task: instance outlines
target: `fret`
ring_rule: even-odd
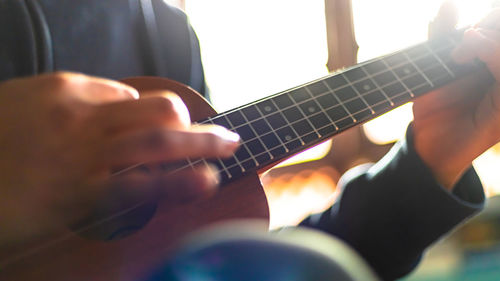
[[[239,135],[242,140],[245,141],[255,138],[257,134],[253,131],[253,129],[250,125],[246,124],[245,125],[238,127],[235,130]]]
[[[248,108],[252,108],[252,110],[247,110],[247,113],[250,112],[249,115],[253,115],[254,117],[258,116],[260,117],[261,115],[257,108],[253,106],[246,107]],[[250,122],[249,124],[249,119],[245,115],[244,117],[247,124],[249,125],[244,125],[247,126],[248,126],[252,133],[253,137],[255,137],[258,136],[257,132],[254,127],[253,128]],[[254,151],[247,146],[247,150],[251,153],[252,157],[256,164],[257,165],[261,164],[260,163],[255,157],[255,155],[258,153]],[[258,141],[262,142],[258,137],[257,137]],[[254,109],[255,111],[256,112],[251,113]],[[272,159],[272,154],[271,156],[269,152],[269,155]],[[261,144],[264,145],[263,143]]]
[[[313,127],[308,121],[307,119],[302,119],[304,120],[301,120],[292,124],[292,127],[297,134],[302,137],[310,133],[317,133]]]
[[[323,136],[328,136],[338,130],[338,127],[334,124],[333,123],[331,124],[326,126],[318,130],[319,133]]]
[[[246,121],[241,112],[236,110],[226,115],[225,115],[227,120],[232,124],[232,128],[235,128],[241,125],[246,123]]]
[[[267,119],[267,118],[264,117],[263,119],[270,128],[271,130],[271,134],[275,136],[278,140],[276,133],[272,127],[272,126]],[[267,141],[261,138],[264,145],[270,149],[273,148],[268,146],[267,145]],[[271,158],[273,158],[275,157],[271,150],[270,152],[271,156]],[[282,147],[284,147],[284,145],[285,144],[281,143]],[[289,152],[288,151],[285,147],[285,152]],[[259,111],[261,110],[259,109],[261,108],[257,107]],[[260,112],[261,114],[263,113],[261,112]]]
[[[308,124],[311,128],[314,133],[316,133],[318,138],[322,137],[321,136],[313,125],[308,118],[306,118],[306,120]],[[298,109],[302,112],[303,115],[307,117],[309,115],[308,114],[307,115],[299,105]],[[305,88],[309,93],[312,97],[313,95],[307,85]],[[313,109],[315,108],[313,107],[309,107],[308,110]],[[305,134],[301,133],[301,138],[305,136],[303,135]],[[325,85],[326,92],[328,90]],[[324,86],[324,85],[322,82],[321,84]],[[295,128],[294,129],[297,131]],[[306,112],[308,112],[307,110]],[[314,98],[313,99],[314,101]]]
[[[285,147],[284,145],[284,141],[283,143],[275,132],[271,132],[271,133],[261,136],[261,138],[263,142],[268,149],[268,150],[272,150],[278,147]],[[288,152],[288,150],[285,151]]]
[[[215,163],[218,167],[222,168],[222,171],[226,174],[228,179],[230,179],[232,176],[229,172],[224,164],[220,158],[216,158],[215,160],[214,158]],[[215,119],[208,118],[206,121],[213,124],[216,124],[214,120]],[[224,120],[226,120],[223,118],[218,118]]]
[[[302,104],[300,106],[304,112],[306,112],[310,115],[308,119],[311,125],[320,138],[323,135],[317,130],[328,124],[333,124],[334,122],[329,117],[318,101],[321,97],[330,96],[330,100],[331,99],[335,100],[335,98],[328,93],[327,93],[322,96]],[[318,112],[318,114],[314,113]]]
[[[297,91],[300,89],[295,90],[295,93],[299,93],[301,94],[298,96],[297,96],[298,94],[294,97],[293,95],[292,98],[292,99],[300,97],[299,96],[302,98],[305,96],[303,93],[304,92],[306,93],[308,98],[310,98],[310,96],[308,92],[307,91]],[[290,128],[297,136],[297,132],[295,132],[293,128],[288,126],[288,128]],[[280,109],[279,112],[282,116],[283,117],[285,117],[282,111]],[[304,143],[300,137],[299,137],[301,144],[304,145]],[[277,132],[276,133],[279,135]]]
[[[337,121],[336,123],[337,127],[341,130],[345,129],[349,127],[356,122],[356,121],[350,118],[344,117],[344,118]]]
[[[397,54],[389,56],[386,61],[386,58],[382,59],[381,61],[386,64],[387,67],[392,73],[398,82],[394,82],[391,84],[385,86],[382,90],[391,100],[394,104],[398,104],[401,99],[400,97],[406,90],[412,98],[414,94],[403,84],[401,80],[394,72],[391,66],[391,62],[394,65],[397,61],[399,65],[403,62],[408,61],[407,56],[401,53],[397,53]],[[396,102],[395,97],[397,100]]]
[[[251,126],[255,131],[257,135],[261,135],[265,133],[269,132],[272,130],[270,126],[266,121],[265,118],[264,118],[251,122],[253,123],[250,123]]]
[[[265,100],[256,104],[257,107],[262,115],[263,116],[265,116],[277,111],[277,109],[273,102],[270,101],[272,100]]]
[[[359,80],[361,84],[362,89],[366,89],[366,88],[370,89],[370,85],[362,81],[367,80],[367,75],[364,70],[360,67],[349,70],[343,74],[349,82],[349,84],[359,98],[360,101],[365,104],[364,108],[369,110],[371,114],[375,113],[368,103],[364,99],[360,92],[352,83]],[[349,101],[347,105],[346,103],[346,107],[351,113],[358,112],[357,108],[361,105],[357,99],[353,101]],[[357,114],[352,114],[356,118],[354,119],[360,119],[354,115]],[[361,117],[365,118],[366,116]]]
[[[365,95],[365,99],[372,104],[372,108],[377,112],[381,112],[386,110],[387,108],[395,106],[394,105],[394,104],[386,95],[386,94],[379,90],[375,90]]]
[[[277,112],[279,113],[275,113],[269,116],[264,117],[265,121],[266,119],[267,121],[273,130],[279,129],[280,128],[286,125],[287,123],[281,112]]]
[[[354,121],[354,119],[346,110],[343,106],[336,106],[327,110],[326,111],[328,116],[333,120],[335,124],[340,120],[348,116]]]
[[[373,83],[376,89],[364,94],[365,101],[371,104],[372,109],[377,113],[379,109],[383,111],[385,108],[378,103],[384,100],[389,103],[389,106],[394,106],[393,101],[389,98],[385,92],[381,91],[381,86],[383,86],[394,82],[396,79],[395,75],[388,69],[386,64],[379,60],[377,60],[361,66],[369,78]],[[377,76],[373,76],[374,73]]]
[[[366,102],[360,98],[355,98],[345,103],[345,106],[349,111],[355,117],[356,121],[364,119],[374,114],[373,108],[372,110],[371,107],[367,108],[366,106]]]
[[[310,100],[300,104],[299,106],[304,115],[307,116],[321,111],[321,107],[316,103],[316,99],[311,99],[313,100]]]
[[[315,82],[310,84],[306,86],[309,92],[313,97],[321,95],[325,93],[329,93],[330,92],[328,88],[323,81],[317,81]]]
[[[241,163],[247,160],[252,158],[250,154],[246,148],[247,147],[243,144],[245,143],[241,143],[239,147],[235,153],[234,154],[237,160]]]
[[[235,155],[233,154],[232,156],[223,160],[222,159],[222,163],[228,167],[235,165],[241,169],[241,172],[245,172],[245,168],[242,166],[241,162],[237,159]],[[222,114],[221,117],[224,118],[229,124],[233,123],[229,119],[227,114]],[[234,169],[228,168],[229,174],[230,172],[231,177],[235,176]],[[231,125],[227,128],[234,131],[234,129]],[[214,120],[213,120],[214,122],[216,121]]]
[[[381,73],[377,74],[373,76],[373,80],[381,87],[386,85],[392,83],[397,80],[396,76],[395,75],[391,70],[388,70]]]
[[[261,115],[255,106],[256,105],[250,105],[242,109],[241,110],[241,111],[247,122],[250,121],[258,119],[262,116]]]
[[[290,107],[282,111],[283,115],[289,123],[295,122],[295,121],[303,119],[304,117],[303,113],[300,111],[298,107],[294,106],[295,107]]]
[[[227,169],[222,162],[221,162],[213,161],[215,162],[210,162],[217,167],[218,172],[221,183],[223,183],[227,181],[232,177]]]
[[[232,178],[233,177],[238,177],[242,176],[245,170],[243,166],[241,164],[237,164],[239,165],[229,167],[228,170]]]
[[[349,85],[342,88],[335,90],[335,95],[339,98],[340,102],[344,102],[353,98],[357,96],[357,94],[352,86]]]
[[[444,64],[444,63],[429,45],[430,44],[424,44],[432,55],[438,61],[440,65],[444,67],[448,73],[452,78],[455,78],[455,74],[450,70],[446,64]]]
[[[259,162],[261,166],[266,164],[267,163],[274,158],[270,151],[266,151],[266,153],[262,153],[255,156],[256,160]]]
[[[434,85],[432,81],[423,73],[421,68],[419,68],[417,64],[415,64],[414,60],[409,55],[405,53],[405,54],[407,57],[408,61],[410,61],[412,65],[419,74],[421,74],[424,79],[428,82],[431,87],[434,87]],[[419,50],[419,54],[421,58],[422,55],[422,49],[420,48],[414,48],[414,50]],[[425,51],[423,56],[427,55]]]
[[[410,62],[410,63],[403,65],[400,66],[393,69],[394,73],[401,79],[409,75],[413,74],[417,71],[414,65]]]
[[[310,116],[309,120],[310,120],[314,127],[318,130],[330,124],[331,124],[335,123],[333,121],[329,119],[328,115],[325,114],[327,113],[321,112],[320,113]]]
[[[273,98],[274,105],[275,104],[276,104],[278,108],[283,109],[293,105],[294,103],[288,93],[284,93]]]
[[[399,96],[403,93],[408,92],[408,90],[401,81],[400,81],[393,83],[386,86],[382,88],[382,90],[394,103],[394,97]]]
[[[242,166],[243,166],[245,170],[252,170],[250,169],[254,168],[258,165],[255,159],[254,160],[252,156],[252,159],[247,160],[242,162]]]
[[[301,87],[303,88],[298,88],[288,92],[288,95],[296,102],[294,103],[299,103],[305,100],[307,100],[311,98],[311,96],[307,90],[306,91],[305,87]]]
[[[408,58],[417,58],[422,57],[428,54],[428,50],[424,44],[420,44],[409,48],[404,51],[404,53],[407,57]]]
[[[410,63],[401,66],[393,70],[404,86],[408,89],[412,97],[419,94],[427,89],[432,88],[432,81],[429,80],[412,60],[410,55],[404,53]],[[413,55],[419,54],[420,56],[426,49],[419,48],[413,48]],[[421,85],[423,84],[427,84],[427,87]],[[418,86],[418,88],[415,87]]]
[[[333,90],[335,90],[342,87],[347,85],[348,83],[342,75],[338,74],[327,78],[322,81],[328,89],[328,92],[333,93]]]
[[[322,137],[316,132],[311,132],[313,133],[310,133],[304,136],[302,136],[303,141],[307,143],[310,143],[317,140],[318,139]]]
[[[336,93],[332,96],[337,100],[338,106],[336,106],[336,107],[340,106],[348,115],[353,121],[354,122],[355,122],[355,118],[347,111],[345,107],[340,100]],[[339,127],[335,122],[336,118],[332,117],[332,115],[327,111],[326,110],[327,115],[332,121],[332,122],[338,130],[339,128]],[[337,77],[337,76],[341,78],[342,81],[343,79],[345,84],[346,83],[347,85],[347,81],[341,75],[337,75],[332,77]],[[329,89],[329,91],[333,93],[332,89],[329,85],[329,84],[325,82],[325,84]],[[327,80],[322,80],[325,81]],[[340,78],[336,78],[338,79]]]
[[[278,136],[281,140],[286,146],[286,143],[293,140],[297,138],[298,136],[295,130],[292,129],[292,127],[287,127],[289,126],[285,127],[284,127],[276,131],[276,132]]]
[[[364,96],[364,94],[371,91],[377,87],[373,81],[372,82],[371,77],[367,77],[367,78],[354,84],[354,87],[360,95]]]
[[[408,60],[404,53],[400,52],[398,52],[393,54],[382,58],[381,61],[385,63],[388,68],[391,69],[400,65],[408,62]]]
[[[213,122],[212,123],[223,127],[227,129],[231,129],[231,125],[230,124],[226,119],[224,115],[219,115],[212,119],[212,118],[207,119],[207,121]]]
[[[269,152],[264,148],[264,145],[260,138],[259,138],[249,141],[246,143],[247,147],[251,154],[255,156],[265,152]],[[261,164],[260,160],[259,162],[258,160],[259,164]]]
[[[432,89],[431,85],[430,85],[424,77],[418,73],[414,74],[402,79],[402,82],[410,89],[411,89],[412,93],[417,96]]]
[[[453,80],[453,76],[452,78],[446,71],[444,67],[438,64],[424,70],[423,71],[429,79],[433,82],[435,88],[443,85]]]
[[[348,82],[349,85],[352,85],[352,83],[360,80],[366,78],[366,74],[363,70],[358,67],[354,67],[356,68],[352,68],[340,74],[344,76]]]
[[[376,60],[373,60],[363,64],[362,66],[366,73],[370,76],[372,76],[380,73],[385,70],[387,70],[387,66],[379,59],[374,59]]]
[[[315,99],[322,109],[324,110],[339,104],[339,102],[337,98],[331,93],[329,93],[318,97]]]
[[[454,74],[456,78],[457,77],[463,76],[463,75],[468,73],[476,67],[473,65],[457,64],[451,57],[451,51],[448,49],[443,49],[438,51],[437,50],[437,54],[440,58]]]

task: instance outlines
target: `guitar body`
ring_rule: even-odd
[[[48,280],[52,281],[65,280],[79,281],[96,280],[108,281],[115,280],[126,281],[139,280],[148,275],[168,258],[180,240],[189,234],[214,222],[235,219],[262,219],[268,222],[269,214],[267,201],[257,173],[249,174],[222,187],[220,191],[211,198],[177,206],[170,206],[160,201],[152,218],[142,229],[126,237],[113,241],[100,241],[84,238],[74,233],[64,226],[48,237],[29,242],[6,253],[0,253],[0,280]],[[215,111],[199,94],[181,84],[167,79],[147,77],[126,79],[124,82],[129,84],[141,91],[162,89],[173,91],[181,97],[190,110],[192,120],[198,120],[214,115]]]

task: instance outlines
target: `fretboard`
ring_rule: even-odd
[[[331,137],[349,128],[367,121],[410,101],[415,98],[452,81],[477,69],[479,65],[456,65],[449,55],[460,39],[458,35],[426,42],[401,51],[366,62],[342,71],[220,114],[198,122],[202,124],[218,124],[238,133],[241,138],[241,146],[233,156],[227,159],[206,159],[188,160],[189,166],[212,163],[218,167],[222,181],[226,182],[241,177],[246,173],[270,165]]]

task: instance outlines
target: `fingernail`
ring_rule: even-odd
[[[229,145],[235,145],[239,144],[240,138],[241,137],[237,134],[223,127],[219,126],[214,126],[213,131],[214,133],[222,139]]]
[[[240,139],[240,136],[238,134],[228,130],[224,129],[225,131],[221,136],[224,140],[230,143],[239,143]]]

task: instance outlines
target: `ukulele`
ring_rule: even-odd
[[[195,91],[177,82],[163,78],[147,77],[128,78],[123,81],[141,91],[165,89],[178,93],[190,110],[191,118],[199,124],[217,124],[236,132],[241,136],[241,146],[232,157],[225,159],[186,159],[178,169],[188,169],[196,165],[212,164],[217,167],[221,181],[220,191],[211,198],[174,206],[157,202],[142,202],[82,228],[76,229],[61,225],[57,232],[46,237],[40,237],[0,254],[0,280],[140,280],[169,257],[182,238],[205,226],[221,221],[247,218],[268,220],[269,215],[266,198],[259,180],[258,174],[290,156],[328,139],[337,134],[365,122],[418,97],[475,71],[487,71],[481,63],[457,65],[450,58],[451,51],[461,39],[462,32],[436,39],[355,66],[342,71],[219,114]],[[98,229],[104,225],[111,226],[112,241],[92,237],[92,229]],[[148,218],[140,225],[116,225],[112,220],[125,217],[127,222],[138,216]],[[143,164],[125,171],[140,169]]]

